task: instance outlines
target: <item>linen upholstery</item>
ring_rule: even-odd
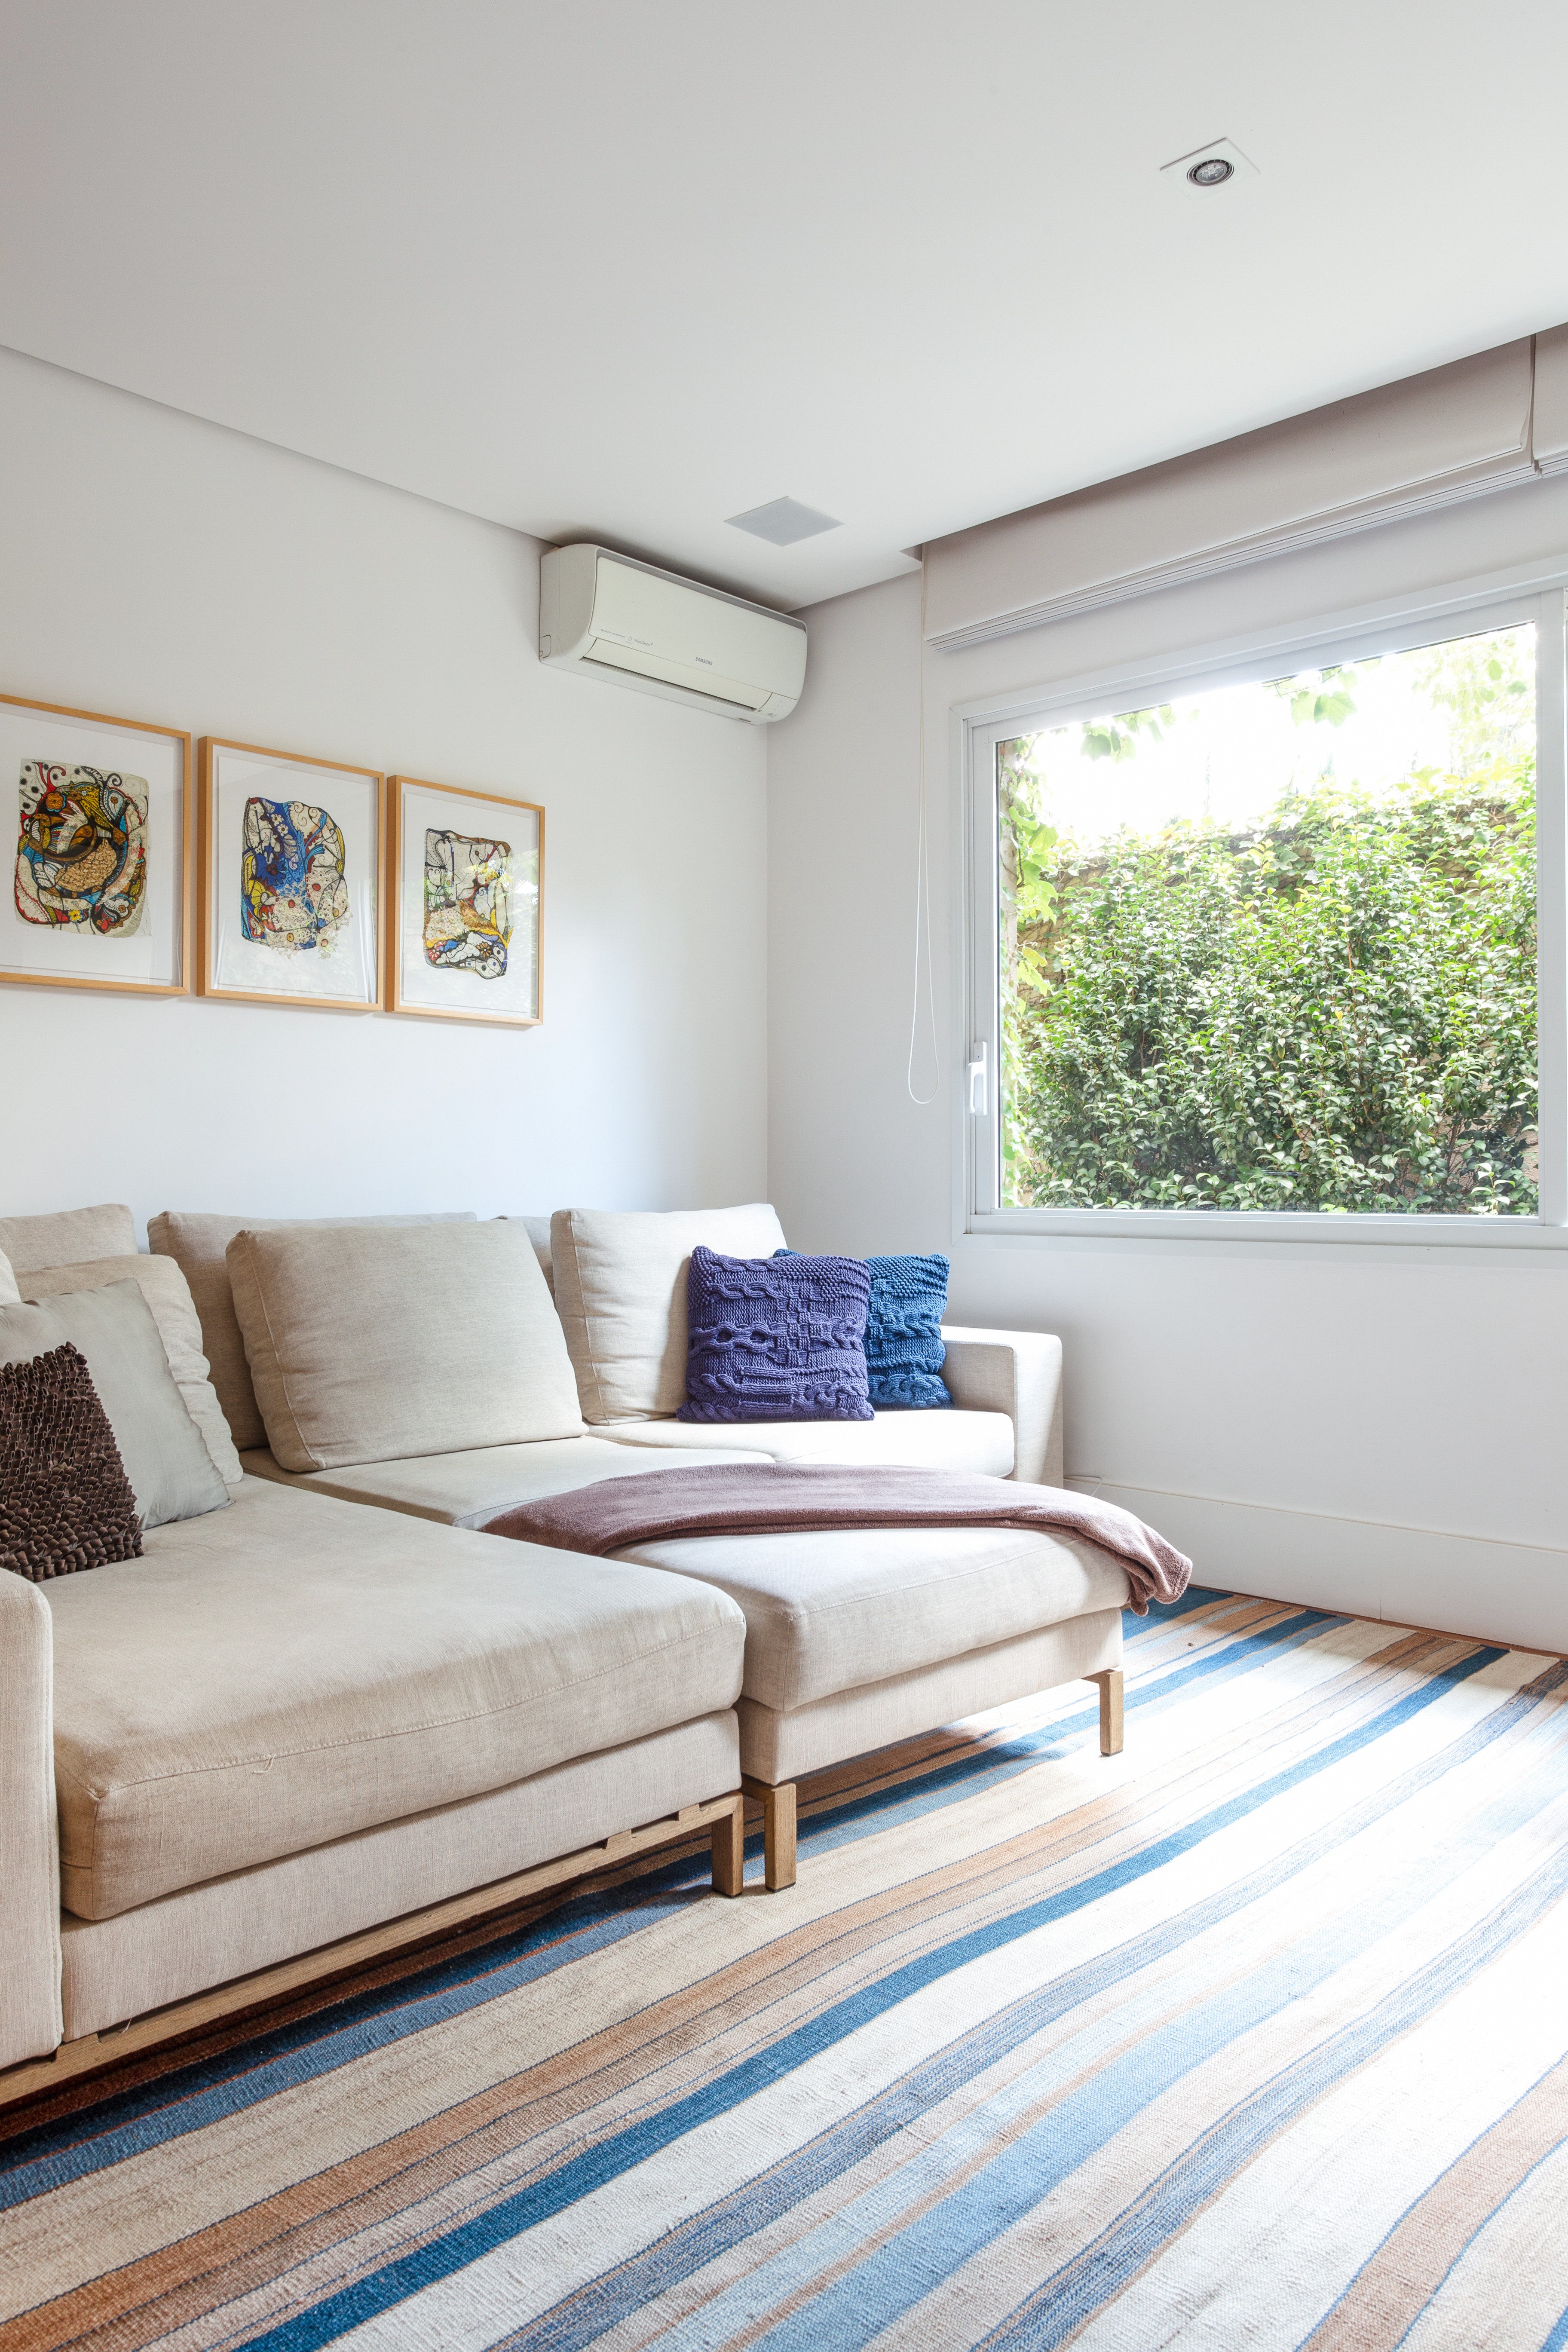
[[[692,1425],[666,1420],[598,1423],[595,1435],[633,1450],[675,1449],[689,1460],[687,1447],[710,1449],[729,1458],[761,1453],[776,1461],[897,1464],[967,1471],[1005,1478],[1014,1471],[1015,1426],[1004,1412],[955,1410],[933,1412],[887,1410],[867,1423],[795,1423]]]
[[[742,1696],[740,1705],[742,1769],[758,1780],[776,1784],[1051,1688],[1122,1664],[1122,1630],[1120,1611],[1103,1608],[899,1675],[834,1694],[794,1710],[781,1711]]]
[[[21,1279],[20,1295],[31,1300],[100,1287],[128,1279],[136,1282],[153,1315],[174,1382],[225,1484],[237,1487],[242,1475],[237,1454],[208,1374],[200,1325],[185,1276],[174,1259],[137,1254],[33,1270]]]
[[[530,1238],[521,1223],[499,1221],[400,1226],[303,1225],[237,1234],[226,1251],[235,1304],[271,1451],[285,1468],[300,1472],[392,1458],[566,1437],[582,1433],[577,1394],[563,1332]]]
[[[105,1918],[176,1889],[520,1780],[557,1765],[732,1706],[739,1690],[744,1623],[738,1608],[711,1586],[623,1564],[578,1559],[246,1479],[228,1511],[149,1536],[142,1560],[43,1586],[54,1617],[56,1767],[60,1812],[62,1902],[78,1916]]]
[[[61,2038],[60,1951],[56,1799],[53,1763],[52,1619],[40,1588],[19,1577],[0,1573],[0,2067],[52,2051]]]
[[[781,1711],[1005,1641],[1090,1612],[1125,1605],[1129,1580],[1115,1560],[1089,1545],[1019,1528],[904,1528],[668,1538],[627,1547],[613,1557],[706,1580],[734,1599],[746,1615],[744,1696]]]
[[[148,1221],[148,1239],[153,1255],[174,1258],[186,1276],[200,1325],[213,1387],[237,1450],[266,1445],[266,1429],[257,1402],[233,1301],[225,1253],[228,1243],[240,1230],[279,1230],[297,1223],[384,1224],[473,1220],[472,1211],[347,1219],[284,1220],[200,1213],[164,1211]]]
[[[724,1710],[559,1766],[501,1790],[422,1812],[168,1895],[108,1920],[64,1919],[58,1933],[65,2032],[74,2038],[458,1895],[729,1792],[739,1784],[738,1733],[734,1713]]]
[[[209,1514],[226,1506],[230,1496],[175,1384],[156,1324],[136,1281],[128,1279],[99,1287],[0,1307],[0,1363],[27,1360],[69,1342],[84,1355],[97,1394],[108,1416],[146,1531],[170,1521]]]
[[[1024,1482],[1058,1486],[1064,1485],[1062,1344],[1056,1335],[942,1327],[945,1349],[943,1378],[956,1406],[965,1411],[1006,1413],[1016,1433],[1016,1458],[1011,1473]]]
[[[637,1475],[667,1466],[689,1466],[694,1463],[767,1459],[761,1454],[677,1452],[620,1446],[586,1435],[563,1440],[477,1449],[297,1474],[284,1470],[268,1451],[251,1452],[243,1458],[246,1471],[278,1483],[462,1527],[479,1528],[510,1507],[611,1477]]]
[[[557,1211],[552,1218],[552,1252],[556,1301],[577,1381],[584,1420],[589,1423],[673,1414],[685,1400],[688,1346],[687,1272],[691,1251],[699,1245],[736,1257],[771,1257],[785,1240],[775,1212],[767,1203],[727,1209],[673,1213]]]
[[[130,1255],[137,1253],[136,1229],[130,1207],[123,1204],[105,1204],[96,1207],[23,1217],[0,1218],[0,1248],[16,1276],[47,1266]]]

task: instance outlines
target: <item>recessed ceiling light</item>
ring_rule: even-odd
[[[1162,167],[1162,176],[1184,194],[1209,194],[1246,176],[1257,176],[1257,168],[1231,139],[1218,139],[1190,152]]]
[[[791,498],[784,497],[725,520],[728,523],[774,545],[785,546],[842,526],[839,520],[812,509]]]

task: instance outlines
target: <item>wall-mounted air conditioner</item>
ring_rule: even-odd
[[[804,623],[593,544],[578,543],[548,551],[542,560],[539,657],[551,665],[686,702],[751,723],[768,723],[789,715],[800,697],[805,669],[806,631]]]

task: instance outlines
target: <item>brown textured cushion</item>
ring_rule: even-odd
[[[0,1567],[37,1581],[142,1556],[141,1528],[134,1496],[109,1421],[93,1384],[85,1357],[68,1341],[27,1361],[0,1366]]]

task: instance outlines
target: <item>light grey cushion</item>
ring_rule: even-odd
[[[0,1305],[16,1303],[21,1296],[9,1258],[0,1251]]]
[[[137,1251],[135,1224],[130,1208],[123,1204],[107,1204],[67,1212],[0,1219],[0,1247],[16,1275],[48,1266],[132,1255]]]
[[[732,1596],[747,1617],[744,1695],[777,1710],[786,1710],[1026,1634],[1087,1612],[1123,1607],[1129,1591],[1125,1571],[1103,1551],[1033,1530],[987,1528],[880,1529],[672,1538],[632,1547],[615,1557],[700,1579]]]
[[[583,1427],[564,1339],[530,1238],[520,1223],[499,1221],[406,1225],[306,1225],[240,1233],[226,1251],[234,1301],[270,1450],[286,1469],[297,1471],[578,1435]]]
[[[31,1300],[66,1293],[97,1289],[129,1279],[137,1283],[154,1318],[174,1382],[218,1472],[231,1488],[237,1486],[243,1475],[233,1440],[208,1377],[199,1323],[184,1273],[172,1258],[139,1255],[35,1270],[20,1278],[19,1294]]]
[[[699,1244],[731,1257],[769,1257],[785,1243],[783,1229],[771,1204],[754,1204],[721,1210],[673,1213],[557,1211],[551,1219],[554,1296],[575,1372],[584,1421],[595,1423],[672,1414],[685,1402],[688,1342],[687,1275],[691,1252]]]
[[[733,1603],[703,1584],[380,1512],[247,1479],[219,1519],[158,1530],[142,1560],[54,1581],[98,1589],[63,1601],[44,1587],[54,1622],[55,1727],[63,1901],[78,1916],[104,1918],[172,1890],[493,1789],[732,1706],[739,1687],[744,1624]]]
[[[266,1444],[266,1430],[255,1395],[233,1301],[225,1255],[227,1244],[241,1229],[276,1231],[298,1223],[394,1224],[473,1220],[473,1211],[419,1215],[345,1219],[288,1220],[166,1211],[149,1220],[148,1234],[152,1253],[174,1258],[185,1275],[199,1319],[213,1387],[237,1448],[242,1451]]]
[[[230,1496],[174,1381],[155,1320],[135,1280],[0,1307],[0,1362],[23,1362],[70,1341],[81,1352],[111,1426],[145,1530],[204,1515],[226,1507]]]

